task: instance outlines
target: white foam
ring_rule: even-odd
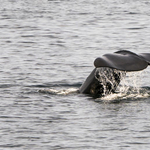
[[[129,73],[128,72],[126,78],[123,79],[117,89],[117,93],[113,93],[109,95],[107,95],[104,97],[100,98],[101,100],[108,101],[119,100],[130,99],[134,100],[142,98],[148,98],[150,95],[145,89],[141,88],[142,84],[142,81],[144,73],[141,71],[137,72],[133,72]]]
[[[101,98],[98,99],[100,100],[107,101],[120,100],[124,100],[129,99],[134,100],[142,98],[148,98],[149,96],[149,94],[147,93],[137,93],[133,94],[119,93],[113,93],[115,94],[111,94]]]
[[[43,89],[39,90],[39,92],[44,93],[52,94],[61,95],[69,95],[67,94],[77,93],[78,91],[78,89],[74,88],[70,88],[68,89],[57,90],[55,89]]]

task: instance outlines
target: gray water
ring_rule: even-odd
[[[1,0],[0,11],[0,63],[1,67],[0,72],[0,149],[15,150],[56,150],[60,149],[69,150],[97,150],[101,149],[116,150],[133,149],[137,150],[142,149],[146,150],[150,149],[150,67],[141,73],[137,73],[136,77],[128,75],[125,82],[127,85],[122,82],[117,93],[101,98],[95,99],[88,95],[80,94],[76,92],[94,67],[93,62],[97,56],[101,56],[106,53],[110,53],[124,49],[137,53],[146,52],[150,52],[150,5],[149,1],[145,0],[75,0]],[[55,92],[38,92],[41,90],[50,91],[50,90]]]

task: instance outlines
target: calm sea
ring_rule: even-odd
[[[150,149],[150,67],[141,72],[127,74],[126,80],[122,81],[117,93],[101,98],[94,99],[88,95],[80,94],[76,92],[94,67],[93,62],[96,58],[106,53],[112,53],[116,51],[125,49],[137,53],[150,52],[150,2],[147,0],[0,0],[0,63],[1,67],[0,72],[0,150],[98,150],[102,149],[111,150],[146,150]]]

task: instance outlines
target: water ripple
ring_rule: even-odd
[[[80,150],[95,149],[149,149],[149,141],[150,137],[149,133],[150,115],[150,98],[149,67],[143,77],[139,77],[138,80],[132,80],[137,82],[142,79],[141,90],[139,94],[135,93],[133,81],[124,94],[115,93],[107,97],[99,98],[94,98],[89,95],[80,94],[77,92],[79,88],[94,67],[93,62],[95,58],[107,53],[113,52],[120,49],[127,49],[137,53],[149,52],[150,42],[149,27],[150,21],[149,17],[150,11],[148,2],[144,1],[105,0],[107,1],[93,0],[86,1],[82,0],[73,1],[69,0],[28,0],[24,1],[10,0],[2,0],[0,8],[0,32],[1,30],[0,39],[1,50],[0,62],[1,66],[0,75],[0,130],[1,134],[0,149],[25,150],[30,149],[34,150],[59,149],[69,150],[76,149]],[[44,93],[38,91],[49,91]]]

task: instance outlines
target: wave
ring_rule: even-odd
[[[56,95],[67,95],[75,93],[79,93],[79,89],[74,88],[71,88],[67,89],[63,89],[59,90],[53,89],[40,89],[39,91],[40,93],[44,93]]]
[[[18,86],[18,84],[0,84],[0,88],[8,88]]]
[[[115,102],[126,101],[124,100],[129,101],[139,100],[143,99],[141,100],[145,99],[150,98],[150,87],[143,87],[139,88],[131,87],[125,87],[127,88],[124,92],[116,91],[116,93],[113,93],[104,97],[98,98],[95,99],[95,101],[111,102]]]
[[[81,83],[44,83],[46,84],[41,84],[31,85],[25,86],[27,87],[31,87],[44,88],[54,88],[57,87],[55,88],[60,87],[74,87],[72,88],[77,87],[78,88],[83,84]]]
[[[125,100],[130,100],[130,101],[134,100],[145,99],[150,98],[150,87],[148,86],[141,86],[141,75],[143,75],[143,74],[139,72],[137,73],[128,73],[125,79],[122,80],[115,93],[111,93],[111,94],[100,97],[87,94],[86,95],[86,96],[93,97],[95,101],[113,102],[117,102]],[[78,94],[79,92],[79,88],[81,85],[81,83],[75,83],[71,84],[65,83],[49,83],[51,84],[36,85],[36,87],[44,88],[46,89],[40,89],[39,91],[40,93],[44,93],[56,95],[63,95]]]
[[[131,101],[135,100],[146,99],[150,97],[150,87],[143,87],[139,88],[131,87],[125,87],[124,86],[125,90],[124,92],[120,91],[122,92],[119,91],[120,89],[114,93],[113,93],[109,95],[107,95],[103,97],[93,97],[94,101],[99,102],[108,102],[106,103],[118,102],[127,100]],[[65,96],[73,94],[79,94],[79,88],[77,88],[73,87],[75,88],[61,89],[57,89],[51,88],[45,89],[41,89],[37,92],[42,93],[53,95]],[[91,95],[87,95],[90,97],[91,97]],[[121,88],[123,88],[122,86]]]

